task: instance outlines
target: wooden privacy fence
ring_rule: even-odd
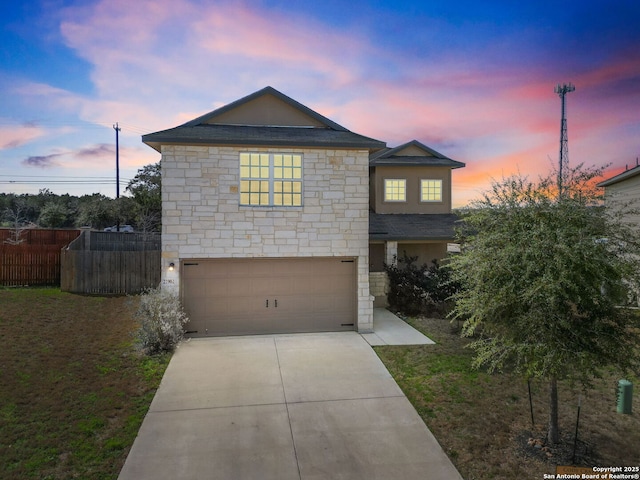
[[[134,294],[159,285],[161,276],[161,254],[160,235],[154,234],[121,233],[115,232],[84,232],[62,252],[61,263],[61,290],[74,293],[97,294]]]
[[[15,230],[9,229],[0,229],[0,286],[60,286],[60,270],[61,248],[77,238],[80,230],[27,229],[20,232],[17,239]]]

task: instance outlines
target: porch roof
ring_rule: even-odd
[[[408,240],[453,240],[455,236],[454,227],[459,218],[456,214],[379,214],[370,212],[369,217],[369,236],[370,240],[389,240],[393,241]]]

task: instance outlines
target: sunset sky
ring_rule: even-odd
[[[517,173],[535,176],[549,172],[558,161],[561,102],[553,87],[559,83],[573,83],[577,90],[567,95],[569,164],[610,165],[607,177],[635,164],[640,154],[640,4],[637,0],[492,2],[458,1],[265,0],[261,1],[167,0],[28,0],[20,2],[1,2],[0,17],[0,192],[35,193],[46,187],[55,193],[78,195],[98,192],[115,197],[115,123],[120,125],[120,174],[125,184],[142,166],[159,161],[159,154],[142,143],[140,135],[176,126],[269,85],[357,133],[385,141],[390,148],[414,139],[468,166],[454,172],[454,206],[462,206],[485,190],[492,180]]]

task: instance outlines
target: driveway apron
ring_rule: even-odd
[[[173,356],[119,477],[120,480],[197,479],[315,480],[324,479],[462,479],[460,475],[368,343],[356,332],[194,339],[182,344]]]

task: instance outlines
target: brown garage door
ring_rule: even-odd
[[[325,258],[271,259],[224,259],[182,260],[182,296],[184,305],[190,320],[186,327],[192,336],[205,336],[354,330],[356,321],[356,263],[353,258]]]

